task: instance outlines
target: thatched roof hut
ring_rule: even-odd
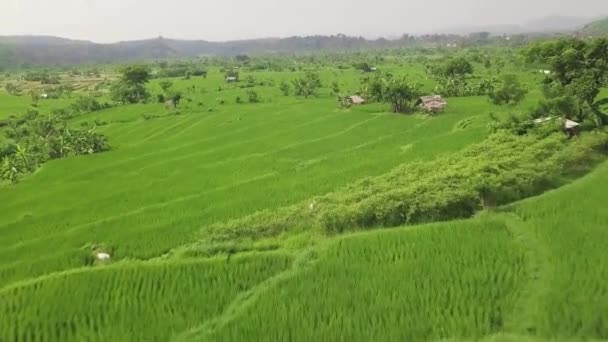
[[[567,119],[564,122],[564,128],[568,130],[575,129],[580,126],[580,124],[574,121]]]
[[[357,95],[353,95],[349,97],[350,100],[353,105],[361,105],[366,103],[366,100],[361,97],[362,96]]]
[[[427,111],[433,113],[443,111],[447,106],[447,101],[440,95],[432,95],[428,96],[424,96],[419,99],[416,104]]]

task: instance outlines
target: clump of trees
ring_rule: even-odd
[[[0,180],[16,182],[25,174],[32,172],[41,164],[51,159],[63,158],[74,155],[80,155],[98,153],[109,149],[107,138],[103,135],[95,132],[95,127],[85,127],[78,129],[68,127],[67,122],[63,119],[54,115],[42,116],[36,111],[31,110],[24,116],[20,118],[10,118],[4,133],[8,140],[0,148]]]
[[[369,63],[365,62],[358,62],[353,64],[354,68],[362,72],[367,73],[371,72],[373,71],[372,67]]]
[[[174,78],[178,77],[201,76],[206,78],[208,74],[207,70],[200,66],[190,63],[179,62],[179,63],[170,64],[166,62],[160,62],[159,65],[160,69],[157,73],[156,76],[160,78]]]
[[[22,93],[23,89],[17,84],[11,83],[12,82],[7,82],[4,86],[4,87],[6,91],[9,95],[18,96],[20,96]]]
[[[462,77],[451,77],[449,78],[443,78],[437,81],[439,82],[435,89],[435,93],[448,97],[456,97],[479,96],[487,95],[492,92],[493,92],[496,80],[492,78],[486,79],[473,80]]]
[[[544,79],[544,92],[547,102],[544,106],[551,108],[560,107],[559,103],[570,103],[573,107],[566,118],[573,118],[581,121],[588,119],[594,122],[598,127],[608,123],[608,116],[601,111],[601,106],[608,103],[608,99],[598,99],[601,88],[608,84],[608,39],[602,38],[589,41],[571,38],[534,44],[524,51],[524,55],[529,63],[536,63],[550,66],[552,72]]]
[[[163,103],[175,110],[177,110],[182,98],[182,93],[173,89],[173,82],[166,80],[159,82],[159,86],[160,86],[164,93],[157,96],[159,103]]]
[[[368,99],[388,104],[391,106],[391,110],[395,113],[407,113],[413,111],[415,102],[419,99],[422,94],[420,85],[418,84],[409,82],[405,77],[399,78],[387,73],[388,74],[379,74],[369,77],[363,79],[363,87],[362,92],[366,95]]]
[[[133,65],[125,68],[121,70],[121,78],[116,82],[115,82],[111,88],[111,96],[113,100],[122,103],[136,103],[145,102],[149,99],[150,94],[146,88],[146,85],[151,78],[150,71],[147,66],[139,65]]]
[[[232,78],[234,78],[237,83],[239,81],[239,77],[240,75],[238,69],[232,68],[225,71],[225,79]]]
[[[474,70],[473,66],[468,60],[463,57],[459,57],[457,58],[448,60],[444,63],[431,65],[427,65],[427,73],[431,78],[436,79],[440,79],[462,77],[466,77],[473,74]]]
[[[477,96],[487,95],[493,91],[493,87],[496,82],[495,78],[485,79],[472,79],[471,76],[474,71],[473,65],[464,57],[459,57],[454,59],[450,59],[441,64],[427,65],[427,75],[438,82],[435,92],[446,97],[454,97]]]
[[[600,109],[604,104],[608,104],[608,99],[598,99],[601,88],[608,84],[608,39],[598,39],[590,41],[575,39],[561,39],[553,41],[543,42],[532,45],[523,52],[528,64],[551,66],[551,73],[545,76],[542,86],[544,98],[534,110],[528,113],[510,115],[505,119],[500,119],[494,116],[490,125],[491,131],[505,130],[515,134],[522,135],[533,132],[544,137],[556,131],[564,130],[564,121],[568,119],[581,123],[586,121],[599,127],[608,123],[608,116]]]
[[[247,93],[248,99],[250,103],[257,103],[261,101],[260,97],[256,91],[252,90],[248,90]]]
[[[59,76],[55,74],[45,70],[43,71],[33,71],[26,73],[23,77],[24,80],[32,82],[39,82],[42,84],[59,84],[60,82]]]
[[[318,91],[322,86],[319,74],[315,72],[311,71],[307,71],[303,77],[297,78],[292,81],[293,88],[295,96],[303,96],[307,98],[311,96],[316,96]]]

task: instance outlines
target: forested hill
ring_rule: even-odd
[[[155,59],[175,57],[186,57],[206,55],[226,55],[282,53],[304,53],[316,51],[334,52],[392,48],[411,46],[446,46],[446,44],[457,44],[461,46],[484,44],[491,44],[501,39],[506,43],[503,37],[490,37],[489,33],[481,32],[465,36],[449,35],[403,36],[399,39],[389,40],[381,38],[373,40],[342,35],[277,38],[220,42],[176,40],[159,37],[155,39],[104,44],[43,36],[0,36],[0,68],[12,68],[33,65],[62,65],[86,63],[99,63],[141,59]],[[518,39],[509,40],[509,44],[524,43],[525,38],[522,34]]]
[[[495,44],[518,45],[525,44],[530,37],[537,35],[551,34],[551,32],[572,32],[573,19],[567,20],[563,18],[548,18],[526,28],[522,27],[517,33],[495,28],[477,28],[485,32],[461,31],[462,35],[450,34],[437,34],[417,36],[404,35],[397,39],[390,40],[382,38],[370,40],[364,38],[341,35],[258,39],[223,42],[212,42],[201,40],[180,40],[161,38],[105,44],[47,36],[0,36],[0,70],[10,68],[26,67],[34,65],[67,65],[87,63],[105,63],[129,60],[160,59],[175,57],[189,57],[205,55],[225,55],[284,53],[303,53],[320,51],[335,52],[349,52],[375,49],[398,48],[414,46],[424,47],[451,46],[465,47],[474,45]],[[598,31],[608,32],[605,21],[599,21],[586,26],[586,30],[596,35]],[[499,32],[510,33],[508,40]],[[520,32],[542,32],[534,34],[524,34]]]

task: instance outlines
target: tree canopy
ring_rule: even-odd
[[[524,55],[529,63],[540,63],[550,66],[551,72],[545,80],[545,93],[548,98],[553,98],[566,96],[574,98],[577,102],[578,113],[571,115],[577,115],[580,120],[590,116],[599,126],[608,123],[608,117],[600,111],[600,106],[605,100],[596,100],[601,88],[608,83],[608,39],[601,38],[589,41],[570,38],[544,42],[533,45],[524,51]]]

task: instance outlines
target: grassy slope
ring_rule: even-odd
[[[257,340],[434,340],[441,338],[476,339],[489,334],[489,340],[555,339],[559,340],[608,339],[608,260],[605,251],[607,213],[596,208],[607,199],[608,164],[604,163],[599,169],[583,179],[563,188],[514,205],[500,213],[487,213],[471,220],[411,228],[370,232],[343,237],[331,242],[314,266],[264,294],[259,301],[243,308],[241,313],[214,325],[188,332],[180,337],[198,340],[237,341],[246,338]]]
[[[606,201],[605,185],[608,180],[608,167],[606,163],[591,174],[572,184],[552,192],[470,220],[354,234],[319,240],[310,248],[294,253],[290,260],[275,252],[211,261],[181,260],[130,262],[55,275],[17,284],[0,291],[0,311],[7,313],[0,327],[0,336],[40,337],[45,340],[104,339],[115,337],[135,339],[156,337],[163,340],[172,335],[177,339],[216,341],[265,340],[432,340],[448,338],[476,340],[484,336],[494,341],[600,339],[607,338],[608,276],[604,251],[606,212],[596,210],[596,203]],[[73,300],[67,305],[63,300],[68,292]]]

